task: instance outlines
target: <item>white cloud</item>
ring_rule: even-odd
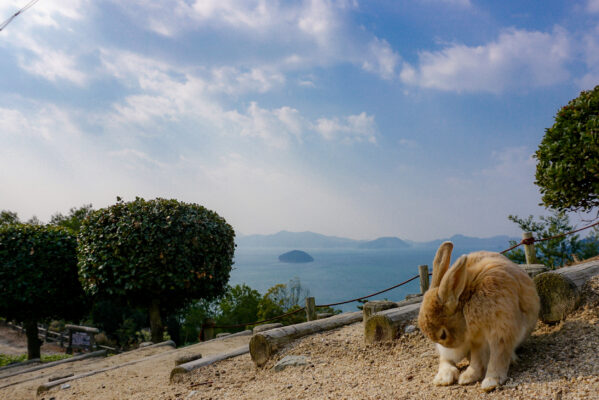
[[[366,141],[372,143],[376,143],[376,126],[374,120],[374,116],[368,115],[364,112],[357,115],[352,115],[342,118],[319,118],[314,126],[314,130],[327,140],[338,140],[344,143],[350,143]]]
[[[588,90],[593,88],[599,84],[599,25],[595,29],[595,30],[585,35],[582,44],[584,48],[583,53],[585,63],[587,67],[587,73],[578,80],[578,83],[581,89]]]
[[[414,149],[419,147],[419,145],[417,141],[410,139],[409,139],[402,138],[398,140],[398,144],[402,147],[404,147],[410,149]]]
[[[60,28],[60,20],[63,18],[74,20],[79,20],[83,18],[83,8],[88,4],[88,0],[63,0],[59,1],[40,1],[36,3],[31,7],[15,18],[11,24],[29,27],[50,26],[56,28]],[[24,7],[29,2],[20,0],[9,0],[0,2],[0,15],[8,17]],[[6,33],[10,32],[10,28],[6,27]],[[4,18],[0,17],[3,21]]]
[[[552,33],[511,29],[504,32],[494,42],[474,47],[457,44],[436,52],[422,52],[419,56],[419,66],[415,67],[405,64],[400,76],[404,83],[441,90],[476,92],[480,91],[497,93],[522,87],[533,87],[546,86],[562,82],[570,76],[565,66],[569,60],[571,43],[566,32],[557,27]]]
[[[212,69],[211,73],[210,90],[231,95],[252,92],[265,93],[276,87],[285,84],[285,76],[273,68],[265,68],[255,67],[245,71],[241,71],[237,68],[227,66]]]
[[[532,152],[525,147],[511,147],[503,149],[499,151],[493,151],[491,154],[491,160],[494,161],[494,166],[481,170],[481,174],[486,177],[496,179],[512,180],[515,182],[530,182],[534,180],[535,162],[532,156]]]
[[[87,75],[83,72],[78,64],[77,56],[68,54],[64,51],[50,48],[39,43],[33,39],[19,33],[18,37],[21,48],[28,51],[22,52],[18,55],[19,65],[22,69],[34,75],[37,75],[53,82],[58,80],[69,81],[78,85],[83,86],[88,79]]]
[[[81,55],[90,51],[80,41],[64,40],[53,40],[49,38],[66,34],[73,36],[72,25],[79,23],[85,18],[84,9],[89,3],[85,0],[66,0],[58,2],[40,1],[15,18],[2,32],[4,40],[0,42],[0,46],[12,50],[18,61],[19,67],[33,75],[39,76],[52,82],[65,81],[82,86],[87,82],[88,78],[79,60]],[[11,15],[26,5],[21,1],[10,1],[0,4],[0,15]]]
[[[375,37],[366,31],[355,27],[348,14],[359,7],[356,0],[308,0],[293,2],[286,2],[259,0],[198,0],[192,3],[182,0],[172,0],[161,2],[153,2],[146,0],[125,1],[115,2],[118,6],[127,11],[131,19],[140,27],[161,35],[172,37],[191,32],[210,32],[215,38],[226,32],[225,41],[237,36],[244,42],[248,42],[269,47],[270,67],[247,65],[247,60],[241,62],[244,68],[232,65],[214,69],[215,74],[223,74],[223,90],[231,84],[267,91],[285,82],[285,73],[290,70],[306,70],[314,66],[327,66],[340,63],[350,63],[387,79],[393,78],[399,57],[387,41]],[[247,82],[232,82],[228,76],[232,72],[237,80],[239,74],[246,74]],[[231,68],[231,72],[221,68]]]
[[[383,39],[382,40],[375,37],[368,46],[369,53],[369,58],[363,62],[362,67],[365,70],[379,75],[384,79],[392,79],[395,75],[395,69],[400,59],[399,55],[395,52],[393,50],[387,41]]]
[[[591,12],[592,13],[599,13],[599,0],[588,0],[587,7],[587,11]]]
[[[109,51],[105,49],[102,53],[103,62],[107,71],[120,80],[134,93],[114,104],[114,113],[105,116],[105,123],[114,127],[114,124],[136,124],[142,127],[153,127],[157,124],[185,120],[195,121],[212,126],[215,132],[221,135],[229,135],[260,139],[268,146],[283,149],[288,148],[291,143],[302,143],[302,138],[308,131],[315,130],[327,140],[338,140],[345,143],[362,142],[376,143],[374,116],[364,113],[342,117],[321,118],[314,123],[302,116],[300,111],[292,107],[263,108],[254,100],[244,109],[240,110],[229,107],[214,94],[222,93],[233,94],[252,87],[267,86],[271,84],[269,79],[260,80],[264,73],[255,70],[241,73],[235,69],[229,68],[216,69],[200,77],[185,69],[130,53]],[[278,77],[271,78],[276,84]]]
[[[289,107],[282,107],[277,109],[269,110],[261,108],[253,101],[244,113],[240,113],[236,111],[230,111],[225,113],[222,117],[226,122],[231,122],[235,125],[232,129],[238,131],[241,136],[257,137],[263,139],[268,145],[279,148],[286,148],[289,144],[291,137],[301,138],[304,123],[302,118],[297,110]]]

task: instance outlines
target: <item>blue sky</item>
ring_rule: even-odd
[[[363,1],[341,0],[272,1],[252,0],[123,1],[41,0],[0,32],[0,209],[16,210],[23,220],[35,215],[46,222],[53,213],[92,202],[96,208],[114,204],[116,197],[172,198],[202,204],[224,216],[239,234],[272,233],[280,230],[305,231],[363,239],[389,235],[415,240],[428,240],[460,233],[473,236],[520,235],[507,215],[542,214],[539,191],[533,183],[535,162],[531,157],[558,109],[581,91],[599,85],[599,0],[569,1],[505,1],[449,0]],[[0,21],[27,4],[26,0],[1,1]]]

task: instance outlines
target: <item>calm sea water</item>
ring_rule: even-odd
[[[302,264],[291,264],[279,262],[277,256],[293,249],[285,248],[237,248],[230,284],[234,285],[244,283],[263,294],[271,287],[279,283],[286,283],[295,277],[299,278],[303,288],[309,290],[311,296],[315,297],[317,304],[329,304],[363,296],[391,287],[418,274],[418,265],[426,264],[431,268],[436,249],[367,250],[349,249],[300,249],[312,255],[314,262]],[[407,294],[419,293],[419,280],[417,279],[408,284],[371,298],[376,299],[402,300]],[[356,311],[358,302],[335,307],[344,311]],[[472,250],[456,248],[453,252],[452,260]]]

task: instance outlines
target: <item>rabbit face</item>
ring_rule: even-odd
[[[421,308],[418,319],[418,323],[421,330],[431,340],[448,348],[455,348],[461,346],[466,339],[466,322],[463,314],[459,308],[450,313],[438,297],[438,288],[431,288],[424,296]]]

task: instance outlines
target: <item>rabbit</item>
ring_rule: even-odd
[[[424,295],[418,318],[418,324],[422,332],[436,344],[440,356],[439,369],[433,381],[434,385],[451,385],[457,380],[460,385],[470,384],[484,378],[480,387],[485,391],[490,391],[506,382],[510,361],[516,361],[515,350],[529,335],[535,327],[540,307],[540,301],[533,281],[521,268],[500,253],[480,251],[461,256],[448,271],[453,244],[445,241],[438,249],[434,260],[431,287]],[[467,356],[471,363],[460,375],[455,365]]]

